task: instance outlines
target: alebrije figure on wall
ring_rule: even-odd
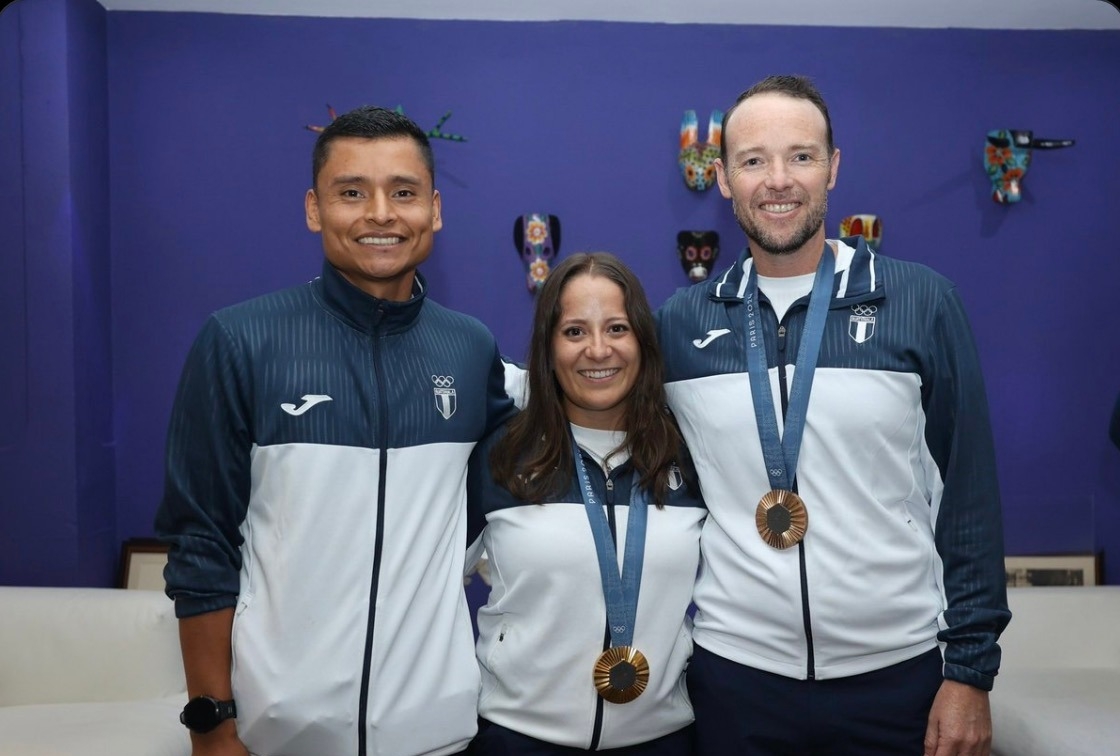
[[[1056,149],[1071,146],[1076,142],[1072,139],[1059,139],[1033,138],[1033,132],[1029,130],[1000,129],[987,132],[984,153],[984,164],[993,188],[992,196],[994,201],[1004,204],[1018,203],[1022,197],[1022,183],[1031,163],[1033,149]]]
[[[722,127],[723,111],[713,110],[710,118],[708,130],[708,141],[703,143],[699,142],[697,114],[694,110],[686,110],[682,120],[680,134],[679,166],[686,185],[692,190],[703,191],[714,185],[716,178],[714,162],[720,155],[720,147],[722,139]]]
[[[525,266],[528,290],[534,294],[542,287],[550,271],[550,262],[559,254],[560,242],[560,222],[557,216],[533,213],[519,216],[515,219],[513,228],[514,244]]]
[[[426,136],[430,139],[441,139],[451,141],[460,142],[467,141],[466,137],[458,134],[442,131],[442,126],[452,115],[450,110],[440,118],[435,126],[426,132]],[[311,131],[319,133],[323,131],[325,127],[316,125],[307,125],[305,128]],[[328,104],[327,107],[330,120],[333,121],[336,117],[336,112],[334,108]],[[403,116],[404,112],[402,106],[398,106],[392,110]]]
[[[877,249],[881,248],[883,226],[879,216],[872,214],[856,214],[845,217],[840,221],[839,230],[839,237],[862,236]]]
[[[324,132],[325,126],[314,125],[307,125],[305,129],[318,133]],[[325,107],[327,107],[329,117],[331,122],[335,120],[337,116],[335,109],[329,104]]]
[[[719,234],[713,230],[703,230],[699,231],[685,230],[679,232],[677,238],[678,255],[683,268],[691,283],[696,283],[707,279],[719,255],[720,247]]]

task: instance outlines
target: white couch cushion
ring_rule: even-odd
[[[993,751],[998,756],[1116,756],[1120,747],[1120,670],[1005,669],[999,673],[996,686],[990,697],[994,730]]]
[[[0,707],[0,756],[190,756],[191,746],[188,731],[178,722],[178,714],[187,699],[184,695],[159,700],[105,703],[52,704]]]
[[[991,697],[994,756],[1117,756],[1120,752],[1120,586],[1087,587],[1025,587],[1008,589],[1008,601],[1013,617],[1000,642],[1004,655]]]
[[[1007,590],[1012,619],[999,641],[1002,649],[1001,676],[1003,670],[1023,668],[1110,668],[1120,670],[1120,586],[1059,587],[1011,587]],[[1001,687],[1002,676],[996,678],[996,688]]]
[[[178,641],[178,626],[171,601],[159,592],[96,588],[0,587],[0,707],[29,704],[99,702],[162,698],[182,693],[186,690]]]

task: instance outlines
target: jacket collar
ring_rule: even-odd
[[[878,269],[879,254],[861,237],[846,237],[832,241],[838,250],[834,278],[832,307],[846,306],[854,303],[884,298],[885,286]],[[714,301],[725,302],[742,302],[750,269],[753,263],[748,247],[741,254],[732,266],[706,284],[709,298]]]
[[[416,271],[410,299],[402,302],[380,299],[363,292],[344,278],[328,261],[324,259],[321,276],[311,282],[312,289],[324,307],[349,325],[365,333],[395,333],[408,329],[419,316],[426,297],[427,289],[426,281],[420,273]]]

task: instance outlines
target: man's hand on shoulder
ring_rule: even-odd
[[[956,681],[945,680],[938,691],[930,712],[924,744],[923,756],[989,756],[991,751],[992,729],[988,692]]]

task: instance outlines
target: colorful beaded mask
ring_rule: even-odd
[[[529,291],[535,294],[543,285],[550,271],[550,261],[558,255],[560,243],[560,222],[556,216],[545,214],[526,214],[515,219],[513,230],[514,243],[525,266]]]
[[[710,274],[712,268],[719,255],[719,234],[715,231],[679,231],[677,238],[678,253],[682,266],[691,282],[695,283],[705,280]]]
[[[710,118],[708,130],[708,141],[704,143],[699,142],[697,115],[694,110],[687,110],[681,122],[679,163],[683,178],[688,188],[697,191],[704,191],[716,183],[716,173],[714,161],[720,157],[723,111],[713,110]]]
[[[839,230],[839,237],[862,236],[877,248],[881,246],[882,234],[882,223],[878,215],[866,214],[849,215],[841,220]]]
[[[1022,182],[1030,166],[1033,149],[1056,149],[1074,145],[1074,139],[1051,139],[1033,138],[1033,132],[1029,130],[1018,130],[1000,129],[987,132],[984,154],[985,168],[993,188],[992,197],[995,202],[1007,204],[1017,203],[1021,200]]]

